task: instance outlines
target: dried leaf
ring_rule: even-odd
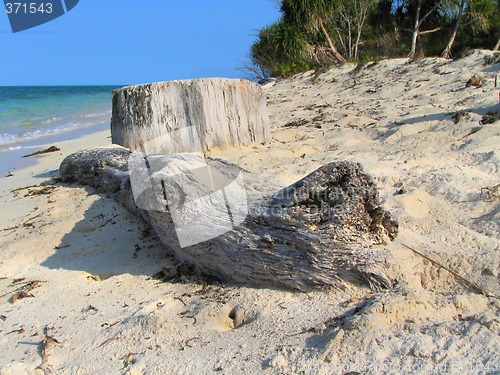
[[[14,330],[7,333],[6,333],[7,335],[15,333],[21,334],[25,332],[25,329],[23,328],[19,328],[21,329]]]

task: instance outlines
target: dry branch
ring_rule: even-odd
[[[467,279],[459,274],[455,271],[448,267],[435,260],[424,254],[404,244],[401,245],[428,261],[435,266],[448,272],[454,276],[457,279],[469,287],[482,294],[489,297],[495,297],[481,288],[475,283]]]

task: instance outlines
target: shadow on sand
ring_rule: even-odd
[[[104,195],[99,194],[99,198],[89,207],[80,221],[76,223],[70,232],[64,235],[54,254],[43,261],[42,265],[51,269],[61,269],[83,271],[88,273],[98,279],[106,279],[115,275],[125,274],[153,276],[165,267],[175,266],[177,263],[157,237],[153,230],[143,221],[130,213],[120,205]],[[85,187],[88,194],[96,194],[92,188]]]

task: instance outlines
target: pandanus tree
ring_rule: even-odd
[[[251,58],[257,64],[272,74],[279,74],[279,67],[283,64],[301,60],[306,54],[308,47],[307,38],[300,29],[295,26],[288,24],[281,20],[260,30],[257,41],[252,44],[250,54]]]
[[[283,19],[286,23],[303,28],[310,32],[322,32],[335,59],[341,63],[345,63],[346,59],[339,53],[328,32],[325,26],[325,22],[331,21],[334,11],[334,2],[330,0],[283,0],[281,4],[281,11],[283,15]]]

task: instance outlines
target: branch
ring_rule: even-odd
[[[427,30],[419,32],[420,35],[432,33],[439,31],[443,28],[441,27],[437,27],[437,28],[429,30]]]
[[[439,4],[436,5],[420,19],[419,24],[419,28],[420,26],[424,21],[427,18],[438,8]]]
[[[466,285],[478,292],[488,297],[496,297],[488,292],[484,290],[474,282],[470,281],[459,274],[450,268],[429,257],[422,253],[402,243],[402,246],[410,250],[414,253],[420,256],[439,268],[445,270],[462,282]]]

